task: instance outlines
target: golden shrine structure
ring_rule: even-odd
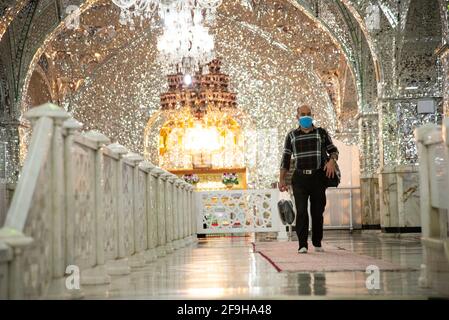
[[[241,127],[237,120],[239,112],[237,109],[236,94],[229,90],[229,76],[221,72],[221,62],[218,58],[207,64],[208,72],[203,75],[201,70],[193,76],[177,73],[179,74],[168,75],[169,90],[161,95],[161,111],[165,114],[167,119],[160,130],[159,141],[159,166],[181,177],[188,178],[196,177],[199,181],[196,185],[198,190],[243,189],[247,188],[244,155],[244,139]],[[235,174],[238,184],[224,184],[223,179],[228,174]]]

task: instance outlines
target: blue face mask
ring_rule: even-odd
[[[311,127],[313,122],[313,118],[310,116],[301,116],[299,120],[299,125],[304,128],[307,129]]]

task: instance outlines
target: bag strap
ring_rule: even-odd
[[[326,162],[329,158],[326,151],[324,141],[325,143],[325,130],[320,127],[316,128],[319,132],[321,139],[321,167],[325,167],[324,166]]]

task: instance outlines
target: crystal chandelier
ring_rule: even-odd
[[[194,72],[199,70],[201,66],[213,59],[214,55],[214,41],[213,36],[208,33],[208,28],[203,25],[203,15],[200,8],[193,9],[189,6],[181,5],[175,2],[168,10],[164,12],[164,31],[157,44],[161,65],[165,66],[165,73],[175,72],[192,75]]]
[[[165,68],[166,74],[174,71],[178,73],[191,74],[201,69],[201,66],[214,58],[214,41],[213,36],[209,34],[208,29],[205,25],[211,25],[215,18],[216,9],[221,5],[222,0],[112,0],[115,4],[121,8],[120,19],[121,24],[129,25],[134,29],[134,18],[140,18],[142,22],[145,19],[153,19],[157,15],[163,20],[164,24],[163,33],[158,40],[159,60]]]

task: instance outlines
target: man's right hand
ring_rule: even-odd
[[[283,180],[280,180],[279,184],[279,188],[280,192],[284,192],[288,191],[288,188],[285,182],[285,180],[281,179]]]

